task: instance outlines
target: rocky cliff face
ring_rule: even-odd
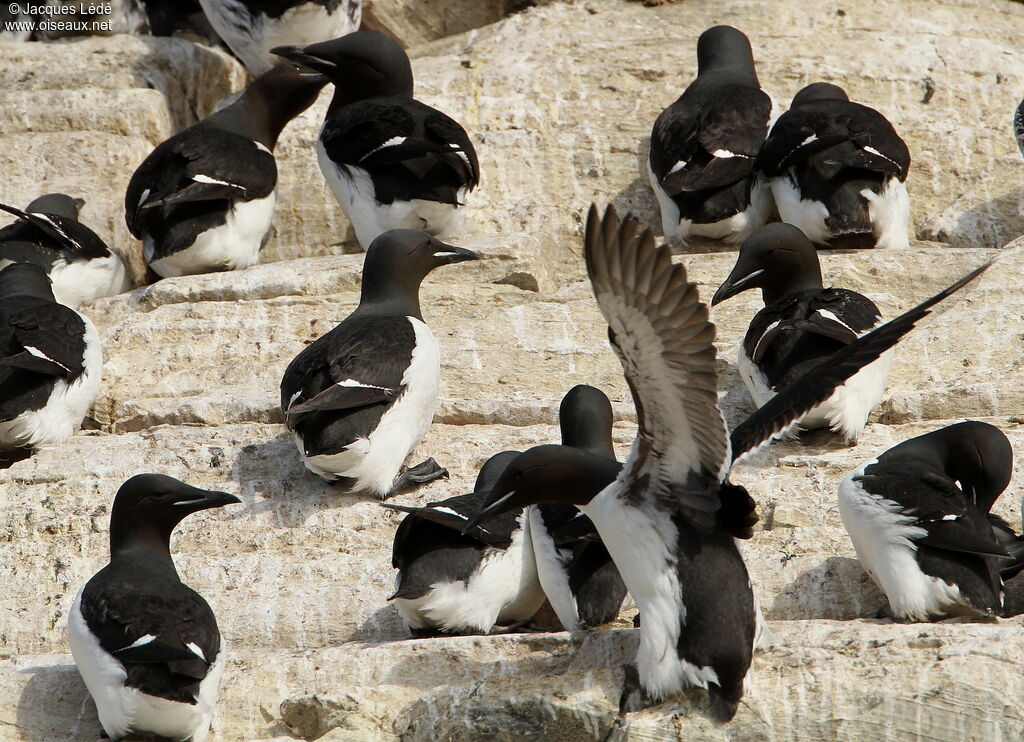
[[[770,446],[734,472],[760,503],[762,523],[745,552],[775,645],[755,658],[756,683],[731,726],[715,729],[698,713],[700,694],[636,712],[623,699],[623,672],[638,639],[627,610],[615,627],[591,632],[408,640],[386,598],[391,588],[390,545],[398,518],[367,499],[340,494],[301,467],[276,403],[280,374],[299,349],[347,315],[357,301],[361,255],[318,170],[312,148],[329,93],[287,130],[277,150],[282,177],[274,237],[263,253],[264,264],[245,271],[168,280],[84,307],[104,335],[104,385],[84,431],[0,472],[0,577],[5,605],[0,616],[0,740],[95,740],[100,726],[68,653],[63,627],[75,591],[106,560],[108,508],[119,483],[137,472],[156,471],[241,495],[245,505],[185,520],[172,545],[181,575],[212,604],[231,650],[213,740],[748,740],[1016,740],[1024,735],[1021,617],[992,622],[897,625],[874,618],[883,598],[858,565],[838,517],[836,485],[856,465],[908,437],[965,417],[984,418],[1005,430],[1019,452],[1024,442],[1022,340],[1024,242],[1009,244],[1021,232],[1021,164],[1009,123],[1024,88],[1024,6],[1003,0],[773,2],[696,0],[653,7],[619,0],[545,3],[487,26],[412,47],[419,97],[462,120],[478,145],[485,179],[470,201],[471,228],[455,242],[480,251],[486,259],[437,271],[425,283],[422,306],[442,348],[441,398],[435,424],[413,458],[436,456],[452,476],[399,499],[412,503],[463,493],[491,452],[556,440],[557,401],[576,382],[600,386],[617,406],[616,441],[623,456],[634,434],[632,405],[582,268],[579,231],[584,207],[593,200],[636,212],[652,227],[660,222],[642,170],[651,122],[695,74],[695,37],[712,23],[729,22],[750,34],[763,86],[783,105],[804,83],[825,78],[885,113],[908,140],[914,158],[909,183],[916,237],[909,251],[824,254],[826,280],[866,293],[891,317],[988,259],[994,267],[900,346],[887,399],[855,448],[825,437]],[[123,188],[149,149],[241,85],[242,69],[223,54],[184,41],[119,37],[50,44],[0,44],[0,200],[22,205],[43,191],[63,189],[88,200],[82,216],[141,272],[140,250],[123,226]],[[500,4],[376,2],[376,22],[419,43],[450,30],[496,20],[508,7]],[[746,293],[716,310],[723,404],[733,424],[752,408],[732,359],[758,298]],[[707,297],[729,272],[735,253],[716,251],[680,256]],[[1019,498],[1013,485],[995,510],[1018,524]],[[1008,614],[1024,612],[1024,588],[1008,597]],[[399,24],[420,12],[420,32]]]

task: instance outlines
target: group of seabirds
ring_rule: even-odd
[[[560,402],[561,443],[497,453],[482,466],[472,493],[420,506],[383,504],[405,514],[394,537],[395,605],[411,634],[482,633],[527,625],[546,599],[567,631],[600,625],[615,618],[628,591],[637,605],[640,630],[635,679],[646,698],[658,702],[691,687],[705,688],[714,719],[731,720],[744,693],[763,623],[738,543],[754,535],[756,499],[728,478],[735,461],[774,439],[826,427],[852,444],[883,395],[894,344],[939,303],[981,274],[983,267],[888,323],[867,296],[823,284],[817,248],[907,246],[909,151],[886,118],[827,82],[808,85],[773,123],[771,98],[759,87],[749,40],[735,28],[717,25],[699,36],[697,77],[653,124],[648,173],[662,212],[663,246],[632,217],[590,207],[583,242],[586,271],[636,406],[638,433],[624,463],[615,458],[610,400],[597,388],[576,385]],[[273,150],[284,127],[330,83],[334,91],[315,150],[321,171],[366,251],[359,306],[342,323],[295,355],[281,379],[281,409],[306,467],[324,479],[382,499],[448,474],[434,459],[404,466],[432,421],[441,373],[438,346],[421,313],[420,281],[438,267],[479,257],[437,238],[455,230],[465,197],[481,179],[477,156],[467,131],[449,116],[415,99],[410,61],[398,43],[380,33],[357,30],[361,5],[355,0],[200,0],[210,24],[249,69],[254,79],[234,102],[160,144],[137,168],[126,191],[125,218],[155,276],[177,276],[253,266],[271,228],[278,176]],[[241,502],[228,493],[202,490],[161,474],[139,474],[121,485],[110,512],[110,562],[81,589],[68,616],[71,649],[110,739],[141,733],[201,742],[207,737],[225,657],[215,617],[204,599],[181,582],[169,553],[170,532],[189,513]],[[1003,582],[1024,568],[1024,541],[990,509],[1010,481],[1013,454],[1006,436],[990,424],[967,421],[905,441],[852,471],[838,489],[841,516],[863,566],[886,594],[893,619],[921,621],[952,615],[992,615],[1001,608]],[[98,333],[77,305],[132,288],[120,258],[79,218],[82,200],[48,193],[22,209],[0,204],[16,221],[0,230],[0,446],[20,450],[65,440],[80,425],[99,389],[102,362]],[[740,245],[735,266],[710,300],[713,305],[758,288],[766,306],[753,317],[739,350],[738,369],[758,409],[730,433],[719,408],[714,324],[682,262],[672,262],[671,249],[698,235]],[[782,221],[768,224],[773,204]]]

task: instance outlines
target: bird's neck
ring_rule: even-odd
[[[210,124],[222,129],[237,133],[259,142],[272,151],[280,134],[291,117],[282,108],[273,106],[262,96],[257,96],[245,91],[239,99],[229,106],[204,120]]]
[[[768,306],[780,300],[806,291],[819,290],[823,288],[821,272],[816,259],[813,264],[809,262],[798,266],[777,271],[772,282],[762,287],[762,297],[764,304]]]
[[[146,566],[146,568],[166,573],[177,578],[178,576],[169,548],[169,534],[161,533],[159,529],[153,528],[134,532],[130,536],[119,538],[112,532],[111,537],[111,558]]]

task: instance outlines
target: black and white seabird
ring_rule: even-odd
[[[702,236],[737,243],[767,221],[771,208],[770,190],[755,170],[756,158],[768,131],[773,101],[759,86],[749,40],[741,31],[729,26],[715,26],[703,32],[697,41],[698,75],[680,97],[660,114],[653,127],[647,173],[660,206],[665,240],[686,240],[691,236]]]
[[[364,260],[360,303],[354,312],[328,333],[308,346],[288,364],[281,383],[281,407],[307,468],[327,480],[351,479],[353,492],[367,492],[384,499],[410,485],[431,481],[448,473],[431,458],[399,474],[404,461],[425,434],[433,418],[439,384],[440,366],[437,342],[422,318],[419,301],[419,284],[429,272],[440,266],[479,258],[473,251],[443,243],[425,233],[411,230],[391,230],[372,242]]]
[[[825,247],[866,247],[905,248],[909,246],[908,228],[910,215],[909,198],[905,184],[910,164],[909,149],[888,120],[876,110],[849,100],[843,88],[827,83],[814,83],[798,91],[789,110],[780,116],[764,143],[759,159],[759,168],[768,180],[782,221],[796,225],[817,245]]]
[[[1022,100],[1015,111],[1013,123],[1014,136],[1023,157],[1024,155],[1024,100]]]
[[[94,231],[78,220],[78,213],[85,201],[55,192],[39,197],[22,210],[0,203],[0,209],[18,217],[17,221],[0,229],[0,269],[13,262],[32,262],[43,268],[51,278],[53,294],[57,301],[74,309],[84,302],[129,291],[132,286],[123,262]]]
[[[275,65],[276,59],[270,49],[284,45],[305,45],[337,38],[358,30],[362,15],[362,0],[200,0],[204,12],[217,33],[253,76],[261,75]]]
[[[473,493],[418,507],[389,504],[384,506],[408,514],[395,533],[392,565],[399,570],[392,599],[412,634],[438,630],[447,633],[488,633],[497,625],[520,624],[532,618],[547,597],[566,630],[602,624],[616,617],[627,590],[589,520],[570,504],[548,502],[509,511],[462,534],[463,527],[479,509],[503,470],[520,451],[504,451],[489,458],[478,474]],[[578,447],[614,461],[611,439],[612,411],[606,396],[594,387],[578,385],[563,398],[560,413],[563,445]]]
[[[110,514],[110,562],[90,579],[78,593],[70,610],[68,636],[73,658],[94,701],[105,733],[115,742],[133,733],[148,733],[172,740],[206,741],[226,656],[214,615],[204,598],[181,582],[168,549],[171,532],[184,517],[197,511],[242,502],[228,493],[198,489],[166,475],[141,474],[128,479],[117,492]]]
[[[864,464],[845,478],[839,488],[839,512],[863,567],[886,594],[894,618],[921,622],[944,616],[992,614],[1002,606],[1002,572],[1015,573],[1024,565],[1023,547],[1001,519],[989,520],[989,510],[1011,479],[1013,454],[1009,441],[998,428],[983,422],[967,421],[907,440]]]
[[[63,442],[78,429],[99,391],[102,366],[102,355],[99,335],[92,323],[74,310],[55,301],[46,271],[35,263],[16,262],[0,271],[0,449],[28,449],[41,444]]]
[[[760,288],[765,306],[752,319],[738,353],[739,372],[755,403],[761,407],[776,394],[791,387],[804,373],[879,324],[882,316],[875,304],[865,296],[847,289],[823,287],[819,260],[815,248],[800,229],[784,222],[761,227],[742,244],[734,269],[712,298],[712,306],[749,289]],[[825,403],[803,417],[799,426],[809,429],[827,427],[843,435],[848,442],[855,441],[864,427],[871,412],[883,396],[892,359],[891,353],[886,353],[837,389]]]
[[[413,74],[408,56],[396,41],[376,31],[360,31],[338,39],[304,47],[278,47],[273,53],[327,75],[336,88],[317,143],[317,156],[323,175],[350,222],[364,250],[382,231],[398,228],[418,229],[436,235],[453,232],[465,195],[479,183],[479,165],[475,150],[464,128],[447,115],[413,98]]]
[[[145,260],[158,275],[165,277],[244,268],[258,263],[260,250],[269,234],[276,197],[277,169],[272,151],[283,128],[289,121],[311,105],[326,82],[322,76],[301,72],[292,65],[280,65],[253,81],[234,103],[180,132],[158,146],[135,171],[129,183],[125,200],[127,226],[134,236],[142,240]]]
[[[936,303],[979,274],[980,270],[842,350],[807,374],[798,386],[777,396],[728,435],[718,403],[713,324],[682,264],[672,264],[669,247],[656,248],[649,230],[639,235],[634,217],[620,222],[610,207],[602,221],[593,206],[588,216],[584,252],[596,299],[609,325],[609,338],[623,366],[636,406],[639,428],[630,456],[611,484],[605,484],[613,465],[605,458],[565,446],[541,446],[526,451],[509,464],[469,528],[507,510],[553,499],[576,505],[593,520],[642,616],[637,664],[640,686],[656,701],[693,686],[709,689],[713,714],[722,721],[731,718],[744,691],[758,624],[749,578],[735,539],[750,537],[757,519],[754,502],[743,488],[727,481],[732,462],[770,439],[831,394],[833,389],[898,341]]]

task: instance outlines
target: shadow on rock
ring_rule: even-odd
[[[26,667],[17,674],[21,676],[30,676],[22,691],[17,708],[17,739],[31,741],[60,739],[65,740],[97,740],[101,730],[93,703],[76,668],[72,665]],[[70,718],[75,720],[70,729],[66,724]]]
[[[858,560],[844,557],[830,557],[823,562],[803,572],[780,591],[766,611],[766,618],[770,620],[792,620],[815,619],[848,620],[874,616],[885,598],[866,573]]]

